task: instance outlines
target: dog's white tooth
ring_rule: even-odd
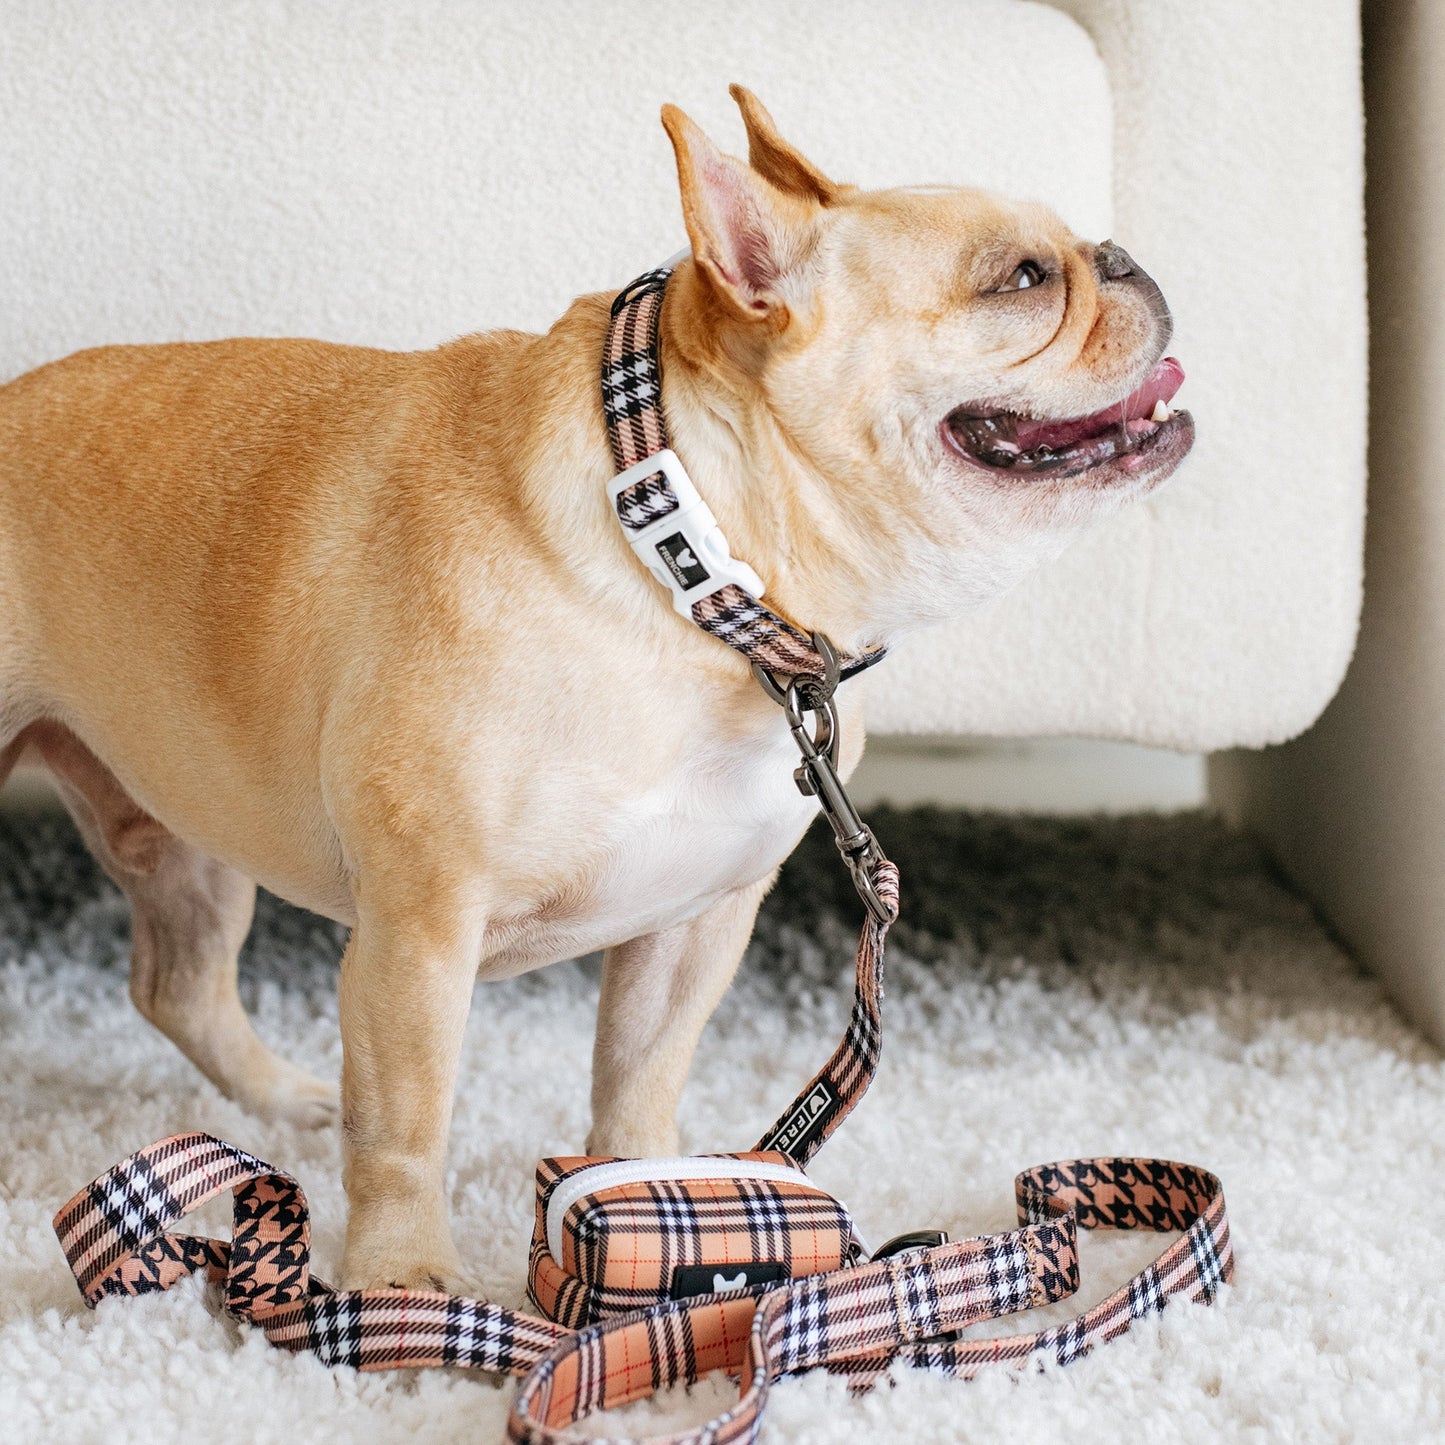
[[[1153,422],[1160,423],[1168,421],[1173,413],[1162,399],[1157,401],[1154,409],[1149,419]]]

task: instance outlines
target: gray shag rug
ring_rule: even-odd
[[[1238,1279],[1213,1308],[1178,1305],[1070,1368],[957,1382],[918,1374],[857,1400],[825,1375],[787,1382],[774,1392],[765,1438],[804,1442],[1420,1440],[1445,1436],[1444,1068],[1439,1053],[1409,1028],[1246,841],[1205,815],[1076,820],[878,810],[875,826],[903,870],[903,914],[890,955],[883,1070],[869,1098],[814,1163],[813,1174],[852,1206],[865,1239],[936,1225],[957,1234],[1011,1225],[1011,1177],[1030,1163],[1093,1152],[1155,1154],[1204,1163],[1224,1178],[1237,1248]],[[0,1438],[30,1441],[499,1441],[511,1387],[444,1372],[358,1376],[280,1352],[224,1316],[198,1281],[164,1295],[83,1309],[49,1227],[50,1214],[77,1188],[131,1149],[182,1128],[207,1128],[296,1173],[310,1194],[317,1271],[334,1273],[343,1217],[336,1132],[262,1124],[223,1099],[132,1011],[126,995],[127,912],[61,818],[0,816]],[[534,1159],[581,1147],[598,969],[586,960],[477,990],[463,1061],[449,1182],[459,1248],[485,1292],[504,1303],[523,1303]],[[682,1110],[684,1148],[714,1150],[747,1146],[833,1046],[847,1014],[856,907],[827,839],[810,835],[769,901],[741,975],[705,1034]],[[339,1067],[335,985],[342,930],[264,897],[242,964],[243,995],[264,1038],[297,1062],[334,1077]],[[704,1419],[728,1399],[727,1382],[713,1381],[606,1419],[609,1432],[648,1433]],[[1101,1298],[1158,1249],[1157,1238],[1088,1237],[1080,1306]]]

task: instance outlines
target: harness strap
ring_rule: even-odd
[[[786,1286],[669,1302],[576,1331],[477,1299],[405,1290],[333,1291],[309,1272],[309,1208],[293,1176],[208,1134],[191,1133],[158,1142],[120,1162],[79,1193],[56,1215],[55,1229],[86,1303],[162,1290],[197,1272],[223,1285],[226,1311],[261,1328],[272,1344],[364,1370],[447,1365],[525,1376],[511,1410],[507,1438],[515,1445],[576,1445],[568,1428],[595,1410],[613,1408],[723,1367],[741,1375],[740,1399],[706,1425],[667,1437],[670,1445],[712,1445],[757,1439],[770,1386],[780,1376],[826,1365],[867,1389],[897,1360],[966,1378],[987,1365],[1050,1357],[1066,1364],[1180,1294],[1207,1302],[1233,1271],[1223,1193],[1215,1176],[1194,1166],[1147,1159],[1084,1159],[1039,1166],[1015,1180],[1020,1227],[793,1281]],[[1062,1327],[993,1339],[949,1340],[952,1330],[1066,1298],[1078,1287],[1078,1228],[1183,1230],[1156,1261],[1099,1305]],[[172,1224],[228,1188],[234,1196],[231,1241],[166,1233]]]
[[[662,373],[658,329],[664,295],[673,267],[669,264],[642,274],[614,299],[601,370],[603,408],[614,461],[620,474],[670,446],[662,404]],[[734,582],[692,604],[691,615],[697,625],[771,673],[785,677],[822,677],[827,668],[809,636]],[[645,475],[617,495],[615,505],[623,530],[632,535],[680,508],[680,501],[663,471]],[[842,657],[841,677],[851,677],[882,658],[886,650],[880,647]]]

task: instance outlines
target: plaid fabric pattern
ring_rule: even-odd
[[[336,1292],[309,1274],[309,1215],[303,1190],[291,1176],[212,1136],[193,1132],[161,1141],[128,1157],[75,1196],[56,1216],[53,1226],[86,1302],[93,1307],[106,1295],[134,1295],[168,1288],[187,1275],[202,1272],[224,1285],[227,1310],[260,1326],[272,1343],[294,1350],[312,1349],[326,1362],[368,1370],[408,1366],[462,1365],[502,1373],[524,1373],[564,1335],[562,1327],[480,1301],[412,1291]],[[231,1241],[168,1234],[169,1226],[228,1188],[234,1197]]]
[[[629,285],[615,299],[601,367],[602,404],[614,461],[618,474],[669,446],[662,404],[662,372],[658,330],[663,300],[671,271],[665,267],[647,272]],[[749,659],[779,676],[823,676],[824,666],[808,635],[734,584],[692,605],[695,623]],[[679,507],[667,480],[657,473],[618,493],[616,508],[624,529],[636,531]],[[881,660],[885,649],[876,648],[841,658],[844,679]]]
[[[1050,1355],[1062,1364],[1072,1363],[1095,1346],[1126,1332],[1134,1320],[1161,1311],[1174,1294],[1209,1304],[1233,1274],[1233,1254],[1222,1186],[1216,1176],[1195,1166],[1154,1159],[1096,1158],[1044,1165],[1020,1175],[1015,1183],[1021,1218],[1074,1215],[1080,1228],[1183,1231],[1154,1262],[1089,1311],[1065,1324],[1035,1333],[998,1339],[916,1345],[899,1350],[893,1358],[967,1379],[994,1362]],[[1055,1260],[1039,1264],[1044,1279],[1058,1268]]]
[[[804,1165],[848,1115],[872,1082],[881,1055],[883,974],[887,930],[898,912],[899,878],[897,867],[885,859],[873,869],[872,880],[879,897],[889,909],[889,918],[881,923],[868,916],[860,938],[855,967],[855,996],[848,1029],[831,1058],[755,1146],[760,1151],[781,1150]]]
[[[167,1288],[181,1275],[216,1265],[215,1251],[177,1240],[160,1243],[167,1228],[209,1199],[239,1183],[267,1176],[289,1180],[247,1153],[204,1134],[185,1134],[160,1142],[123,1160],[74,1197],[56,1216],[53,1227],[83,1295],[89,1305],[111,1292],[138,1293]],[[114,1278],[124,1272],[124,1283]]]
[[[744,1295],[701,1302],[680,1316],[676,1306],[608,1320],[563,1339],[519,1388],[507,1430],[511,1445],[562,1445],[567,1427],[588,1412],[629,1402],[722,1365],[740,1374],[742,1391],[736,1405],[701,1427],[670,1438],[667,1445],[730,1445],[757,1440],[771,1382],[782,1375],[823,1365],[866,1388],[899,1362],[967,1378],[991,1363],[1015,1365],[1049,1354],[1067,1364],[1179,1293],[1206,1302],[1233,1275],[1223,1191],[1216,1177],[1197,1167],[1156,1160],[1087,1159],[1042,1166],[1017,1178],[1021,1228],[797,1280],[754,1299]],[[946,1337],[964,1326],[1066,1298],[1078,1287],[1078,1228],[1183,1229],[1184,1233],[1157,1261],[1090,1311],[1068,1324],[1031,1334],[961,1342]],[[753,1310],[745,1342],[738,1336],[743,1307]]]
[[[225,1306],[283,1348],[314,1351],[325,1363],[363,1369],[458,1366],[525,1376],[513,1405],[507,1437],[515,1445],[563,1445],[577,1420],[722,1368],[739,1373],[743,1392],[734,1406],[705,1425],[672,1437],[671,1445],[710,1445],[757,1440],[770,1383],[783,1374],[824,1366],[866,1388],[899,1362],[967,1378],[987,1366],[1048,1356],[1067,1364],[1181,1294],[1208,1303],[1233,1273],[1232,1251],[1222,1189],[1216,1176],[1193,1165],[1134,1158],[1081,1159],[1039,1166],[1016,1179],[1020,1228],[871,1262],[824,1269],[781,1285],[651,1304],[574,1330],[479,1300],[413,1291],[334,1292],[309,1273],[308,1213],[304,1193],[290,1176],[209,1135],[189,1134],[161,1141],[124,1160],[74,1197],[55,1217],[56,1233],[88,1305],[108,1295],[148,1293],[202,1270],[225,1285]],[[960,1342],[947,1336],[964,1326],[1065,1298],[1078,1287],[1078,1228],[1120,1228],[1183,1232],[1156,1261],[1091,1310],[1064,1325],[1030,1334]],[[166,1234],[167,1227],[227,1187],[234,1193],[232,1241]],[[596,1159],[557,1159],[538,1166],[539,1207],[551,1187]],[[758,1225],[742,1195],[724,1213],[732,1231],[735,1208],[764,1239],[777,1220]]]
[[[808,1182],[800,1168],[798,1187],[769,1180],[726,1178],[648,1181],[617,1186],[584,1196],[569,1209],[563,1224],[563,1259],[552,1260],[546,1240],[546,1215],[556,1186],[579,1170],[610,1160],[544,1159],[538,1169],[536,1216],[529,1271],[531,1297],[545,1315],[575,1329],[601,1319],[647,1308],[670,1296],[676,1269],[702,1265],[724,1267],[767,1262],[781,1264],[790,1279],[856,1264],[865,1254],[846,1208]],[[794,1163],[785,1154],[752,1152],[716,1158],[785,1165]]]

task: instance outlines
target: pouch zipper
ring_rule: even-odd
[[[586,1167],[555,1185],[544,1212],[548,1251],[559,1265],[562,1260],[563,1222],[569,1210],[584,1196],[631,1184],[714,1179],[756,1180],[785,1183],[821,1194],[827,1194],[798,1168],[765,1162],[702,1156],[680,1156],[656,1159],[615,1160]]]

